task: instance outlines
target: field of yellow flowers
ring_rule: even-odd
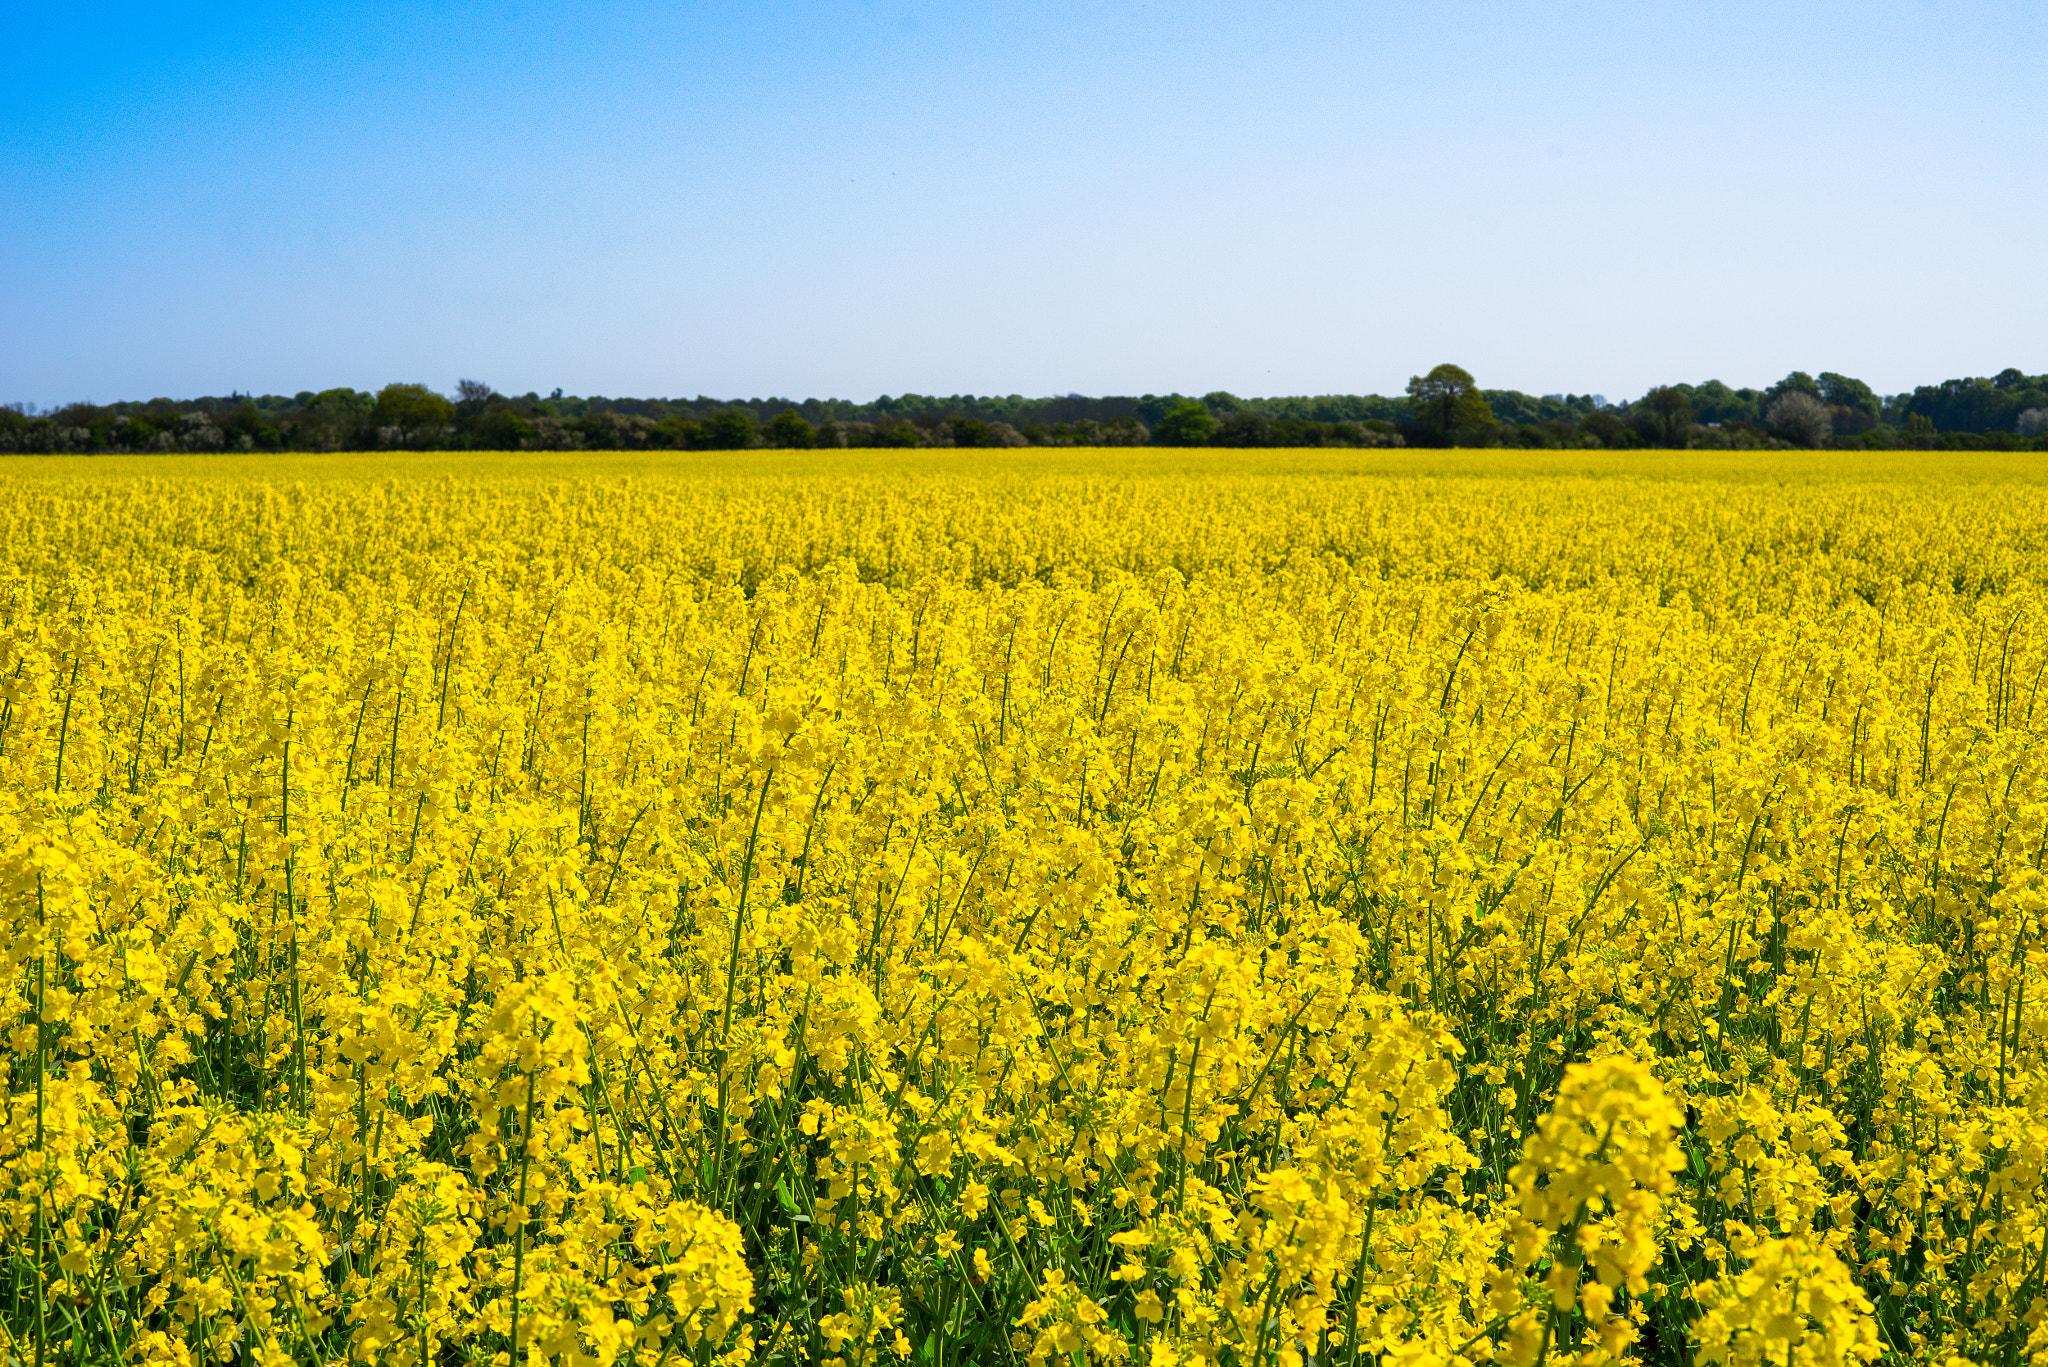
[[[0,1158],[0,1360],[17,1364],[1042,1364],[2029,1363],[2048,1359],[2048,695],[2048,473],[2012,457],[1668,453],[952,452],[579,457],[309,457],[15,462],[0,470],[0,1004],[7,1071]]]

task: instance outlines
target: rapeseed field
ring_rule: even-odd
[[[26,460],[0,468],[0,1011],[8,1074],[0,1135],[0,1356],[15,1364],[1056,1364],[2025,1363],[2048,1359],[2048,880],[2048,487],[2029,456],[1143,451]]]

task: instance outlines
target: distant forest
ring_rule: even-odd
[[[1210,445],[1227,447],[1448,445],[1526,447],[1882,448],[2048,450],[2048,376],[2007,369],[1990,378],[1955,379],[1884,397],[1843,374],[1794,372],[1767,389],[1732,388],[1718,381],[1657,387],[1633,401],[1610,403],[1602,396],[1484,389],[1454,364],[1411,379],[1405,394],[1242,398],[1230,394],[1028,398],[905,394],[862,403],[833,399],[648,399],[500,394],[486,383],[463,379],[449,396],[421,384],[395,383],[373,393],[345,388],[276,395],[72,404],[44,411],[23,403],[0,409],[0,454],[395,449],[713,449],[835,447]]]

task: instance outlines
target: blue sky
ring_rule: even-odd
[[[885,393],[1397,392],[1410,375],[1451,359],[1491,387],[1629,395],[1677,379],[1763,385],[1796,368],[1858,375],[1882,392],[2010,366],[2048,371],[2048,6],[2038,0],[1734,3],[1129,3],[381,4],[128,5],[7,5],[10,56],[0,109],[0,399],[42,403],[482,379],[507,392],[870,398]]]

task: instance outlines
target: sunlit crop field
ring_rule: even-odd
[[[2027,1363],[2048,1357],[2048,926],[2048,472],[2027,456],[1147,451],[22,460],[0,465],[0,936],[7,1077],[0,1155],[0,1362],[867,1364]]]

